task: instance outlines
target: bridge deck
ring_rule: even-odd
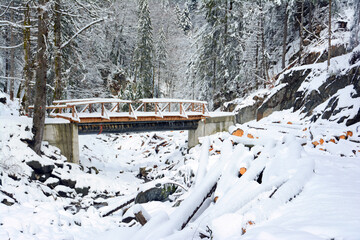
[[[202,101],[175,99],[141,99],[136,102],[127,100],[94,98],[95,99],[78,99],[54,101],[53,104],[46,108],[52,110],[49,115],[52,117],[65,119],[71,122],[82,123],[113,123],[136,122],[143,122],[186,121],[197,121],[210,116],[206,106],[207,102]]]

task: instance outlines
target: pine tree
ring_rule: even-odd
[[[179,24],[181,28],[187,35],[189,31],[190,31],[192,27],[192,23],[190,17],[189,7],[187,3],[186,4],[184,9],[180,15],[179,20]]]
[[[161,28],[159,35],[159,40],[157,46],[157,57],[158,67],[157,65],[158,70],[157,74],[158,80],[157,85],[153,88],[155,88],[155,96],[153,97],[159,97],[160,93],[160,87],[163,83],[162,79],[162,75],[166,70],[167,51],[166,47],[167,43],[167,39],[163,28]]]
[[[152,33],[152,27],[149,8],[148,7],[148,0],[139,0],[139,8],[138,31],[138,40],[135,58],[136,69],[136,73],[135,73],[143,86],[143,96],[147,98],[153,98],[153,79],[154,75],[153,70],[153,55],[154,53]]]

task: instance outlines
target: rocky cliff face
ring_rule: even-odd
[[[327,69],[326,63],[312,64],[294,68],[280,75],[279,79],[275,87],[269,90],[265,98],[257,97],[253,97],[254,103],[237,109],[237,123],[243,123],[255,119],[259,120],[269,115],[275,111],[293,108],[293,112],[298,111],[302,113],[312,121],[316,121],[322,119],[350,125],[360,121],[360,46],[351,53],[337,57],[332,59],[332,65]],[[230,104],[226,110],[231,110],[234,106]]]

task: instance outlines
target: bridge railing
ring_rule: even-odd
[[[183,118],[189,118],[189,116],[199,116],[204,118],[210,115],[207,107],[207,103],[203,101],[175,99],[159,99],[155,98],[151,99],[142,99],[135,101],[117,99],[97,98],[93,98],[91,99],[83,99],[61,100],[54,101],[52,105],[46,107],[52,111],[48,114],[52,117],[62,118],[67,119],[73,122],[81,122],[81,119],[88,118],[98,118],[110,120],[113,117],[124,117],[136,119],[139,117],[162,118],[169,116],[177,116]],[[126,112],[122,110],[125,108],[129,110]],[[137,105],[136,108],[133,106]]]

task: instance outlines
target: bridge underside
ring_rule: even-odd
[[[199,120],[178,120],[174,121],[147,121],[125,122],[112,122],[90,123],[78,123],[78,134],[81,135],[91,134],[108,133],[119,133],[136,132],[159,131],[165,131],[188,130],[193,130],[197,129]]]

